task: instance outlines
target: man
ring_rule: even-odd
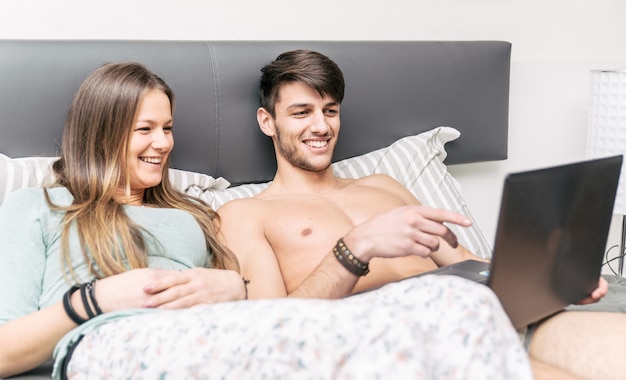
[[[357,181],[335,178],[330,169],[332,155],[339,131],[340,105],[343,95],[343,78],[338,66],[331,71],[321,65],[315,68],[309,66],[302,70],[327,81],[316,85],[293,81],[278,88],[271,80],[289,68],[278,67],[271,72],[266,68],[261,90],[263,106],[256,113],[262,131],[274,139],[279,170],[271,186],[257,197],[229,203],[220,209],[223,236],[246,236],[246,239],[228,239],[229,247],[241,257],[240,263],[254,265],[255,271],[243,271],[255,285],[250,287],[250,295],[341,297],[447,264],[475,256],[459,246],[453,233],[442,222],[448,222],[468,226],[470,222],[465,216],[447,211],[423,207],[404,187],[388,176],[381,175],[371,176]],[[351,276],[340,266],[334,254],[328,254],[341,236],[352,253],[363,262],[369,262],[374,255],[393,259],[371,261],[369,275],[361,278]],[[276,260],[284,280],[271,284],[266,270],[258,270],[259,266]],[[307,59],[306,54],[295,53],[283,56],[281,63],[289,59]],[[312,276],[331,276],[336,280],[319,282],[306,278],[313,272]],[[387,211],[381,218],[387,222],[364,223],[369,219]],[[329,95],[319,96],[327,87],[332,89]],[[231,217],[237,219],[245,215],[245,219],[230,224]],[[356,224],[363,224],[344,236]],[[330,284],[332,288],[318,289]]]
[[[444,222],[468,226],[470,221],[461,215],[447,211],[423,206],[399,183],[385,175],[375,175],[355,180],[335,178],[330,166],[340,127],[340,110],[343,97],[344,83],[341,71],[329,58],[311,51],[293,51],[282,54],[273,62],[263,68],[260,86],[261,107],[257,110],[257,119],[262,132],[273,139],[277,162],[277,172],[270,186],[256,197],[229,202],[217,211],[221,218],[221,231],[224,241],[240,259],[242,275],[250,279],[249,293],[251,298],[292,296],[297,297],[338,298],[372,289],[444,265],[476,257],[459,244]],[[536,333],[543,343],[554,335],[559,335],[570,323],[566,321],[565,325],[557,323],[544,331],[540,327]],[[596,302],[606,293],[607,283],[601,279],[598,289],[581,303]],[[539,376],[541,370],[564,375],[554,368],[533,360],[533,368]],[[544,348],[531,346],[530,353],[542,353]],[[553,359],[566,369],[570,363]],[[590,374],[581,370],[582,375]]]

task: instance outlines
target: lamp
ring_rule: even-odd
[[[590,105],[588,118],[587,151],[587,157],[596,158],[620,154],[626,155],[626,70],[592,70],[590,81]],[[622,167],[613,213],[622,215],[622,226],[618,260],[618,273],[621,277],[623,272],[626,241],[626,170]]]

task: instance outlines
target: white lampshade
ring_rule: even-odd
[[[591,74],[590,87],[590,105],[588,121],[587,152],[587,158],[597,158],[620,154],[624,154],[626,160],[626,70],[592,70]],[[622,168],[614,209],[615,214],[626,215],[626,173],[625,164]]]

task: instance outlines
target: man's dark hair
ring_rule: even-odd
[[[294,50],[281,54],[272,62],[261,69],[262,74],[259,89],[261,107],[265,108],[274,118],[275,114],[275,105],[278,100],[279,90],[283,84],[295,82],[302,82],[323,96],[328,96],[339,103],[343,101],[345,84],[342,72],[335,62],[323,54],[309,50]]]

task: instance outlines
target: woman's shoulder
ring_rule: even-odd
[[[52,201],[60,205],[67,205],[71,204],[73,198],[69,191],[64,187],[45,188],[39,187],[30,187],[16,190],[7,195],[4,203],[8,204],[25,205],[31,206],[36,205],[45,204],[45,196],[44,192],[47,191]]]
[[[30,205],[38,203],[38,201],[44,199],[44,189],[40,187],[30,187],[18,189],[8,194],[3,204],[30,204]]]

